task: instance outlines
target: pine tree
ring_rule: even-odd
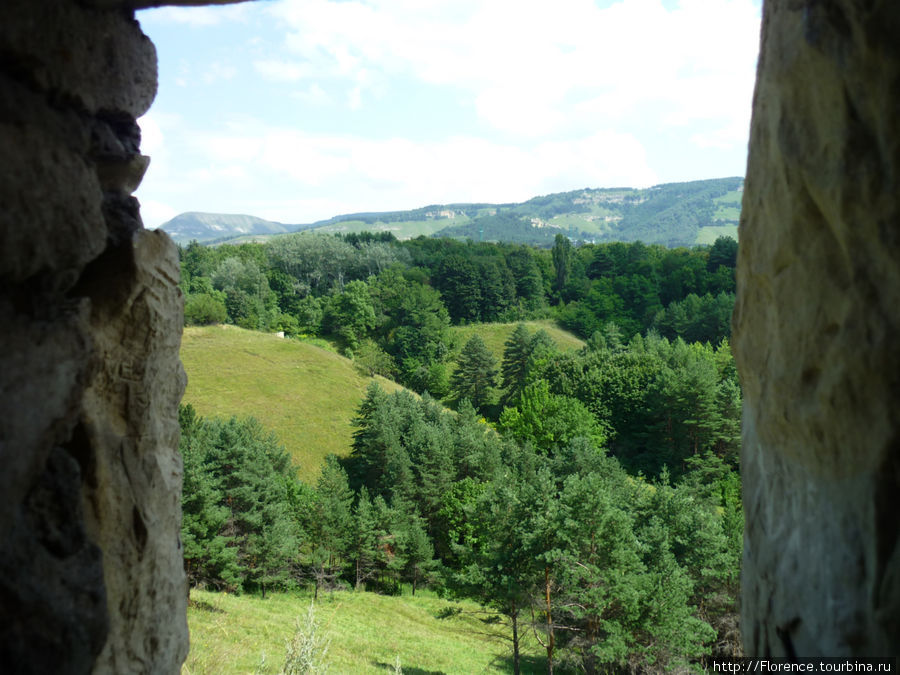
[[[498,372],[497,361],[487,348],[481,337],[475,334],[465,345],[457,361],[457,369],[451,380],[451,387],[455,394],[457,400],[468,399],[477,410],[483,413],[485,408],[493,402],[496,380]]]
[[[501,370],[502,378],[502,386],[505,390],[504,402],[508,404],[516,400],[525,384],[528,368],[528,363],[531,352],[531,336],[525,324],[519,323],[507,339],[504,345],[504,352]]]
[[[513,475],[493,483],[478,496],[469,513],[467,526],[461,534],[463,542],[452,544],[458,559],[458,568],[448,580],[452,592],[474,598],[496,609],[509,619],[512,632],[513,654],[513,673],[520,674],[520,614],[528,608],[537,564],[533,550],[522,544],[528,528],[525,512],[527,508],[519,498],[520,488]]]
[[[353,548],[353,554],[355,558],[355,587],[359,590],[364,582],[376,572],[377,568],[378,544],[378,533],[372,503],[367,489],[364,485],[360,491],[354,514],[355,526],[355,538]]]
[[[185,490],[182,533],[185,549],[186,567],[190,580],[228,588],[260,589],[285,584],[289,579],[295,554],[300,542],[300,528],[291,506],[291,486],[296,479],[289,457],[273,435],[265,431],[255,419],[205,420],[197,418],[192,409],[186,408],[179,413],[183,432],[181,444],[185,467]]]
[[[361,403],[356,416],[351,423],[355,428],[350,459],[348,463],[348,477],[352,488],[357,490],[364,485],[373,485],[383,471],[383,458],[379,456],[380,434],[378,419],[380,412],[387,403],[389,396],[374,380],[368,386],[365,397]]]
[[[191,585],[202,583],[214,586],[223,585],[230,588],[240,587],[241,581],[241,570],[237,560],[238,549],[233,545],[234,538],[222,533],[230,514],[219,484],[205,461],[206,453],[210,451],[210,437],[204,431],[205,424],[196,416],[192,407],[188,404],[179,410],[182,433],[179,447],[183,458],[183,485],[181,538],[184,552],[185,572]]]
[[[573,255],[571,243],[565,235],[557,233],[552,251],[552,258],[556,276],[555,283],[557,291],[561,293],[568,279],[572,266],[572,261]]]
[[[353,499],[353,494],[348,485],[347,475],[335,455],[329,455],[318,481],[316,490],[319,498],[317,544],[320,549],[316,564],[317,588],[324,581],[338,574],[343,557],[350,549],[353,522],[351,506]]]
[[[422,518],[414,513],[403,514],[401,528],[402,546],[404,557],[404,575],[412,584],[412,594],[414,595],[419,581],[423,579],[434,563],[434,547],[425,530],[425,523]]]

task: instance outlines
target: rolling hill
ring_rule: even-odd
[[[243,214],[222,214],[195,212],[189,212],[180,214],[159,227],[168,233],[176,243],[186,244],[193,240],[210,243],[217,240],[230,239],[241,236],[267,235],[292,232],[303,228],[296,225],[288,225]]]
[[[300,479],[312,483],[317,479],[322,462],[328,454],[349,455],[353,429],[350,422],[355,415],[369,383],[374,379],[388,392],[401,390],[401,385],[382,377],[369,378],[362,375],[350,360],[331,351],[307,342],[279,338],[275,335],[251,331],[227,325],[197,327],[185,327],[182,339],[181,358],[188,376],[188,383],[183,401],[192,405],[201,416],[238,417],[253,416],[275,433],[300,468]],[[452,328],[459,349],[477,331],[500,362],[502,358],[504,343],[517,324],[476,324]],[[562,349],[578,349],[584,342],[549,321],[525,322],[532,334],[542,327]]]
[[[481,337],[498,362],[502,362],[505,343],[518,324],[514,323],[489,323],[485,324],[471,324],[463,326],[455,326],[451,328],[457,345],[453,356],[456,356],[466,342],[476,333]],[[561,350],[580,349],[585,345],[584,341],[567,331],[560,328],[552,320],[524,321],[531,335],[543,328]]]
[[[679,183],[665,184],[643,189],[625,188],[584,189],[536,197],[525,202],[504,204],[456,204],[434,205],[406,211],[355,213],[303,225],[286,225],[245,216],[195,213],[182,214],[161,226],[178,242],[185,243],[193,238],[200,242],[233,243],[272,236],[279,233],[303,230],[341,234],[364,231],[390,232],[399,239],[427,236],[522,243],[549,247],[558,233],[574,239],[593,242],[638,240],[670,246],[692,246],[699,243],[711,243],[720,234],[736,238],[744,179],[734,177]]]
[[[273,430],[300,468],[300,479],[314,484],[325,456],[331,453],[346,456],[352,446],[352,428],[350,424],[372,378],[361,376],[348,359],[315,345],[224,325],[203,327],[185,327],[182,338],[181,357],[189,379],[183,402],[192,404],[201,416],[232,417],[254,416],[267,428]],[[375,378],[386,391],[400,390],[400,385],[380,377]]]
[[[512,673],[508,626],[499,615],[468,600],[454,601],[438,598],[430,591],[419,591],[414,595],[391,596],[356,592],[324,593],[314,607],[323,636],[330,642],[324,663],[332,673],[382,674],[394,671],[395,660],[399,657],[403,672],[422,675],[445,673]],[[276,674],[284,660],[285,644],[293,632],[298,618],[307,616],[312,594],[275,593],[263,599],[256,596],[217,593],[191,589],[188,619],[191,631],[191,650],[182,672],[186,675]],[[546,673],[544,651],[529,631],[521,631],[522,674]]]

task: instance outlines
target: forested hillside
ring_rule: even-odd
[[[327,454],[348,455],[352,442],[351,419],[372,378],[343,356],[307,341],[286,340],[267,334],[226,325],[185,327],[180,356],[189,379],[183,402],[189,403],[202,415],[210,417],[253,417],[276,434],[299,469],[301,479],[315,482]],[[392,392],[400,389],[399,385],[379,376],[374,376],[385,390]]]
[[[188,324],[231,323],[254,330],[283,331],[289,335],[328,335],[367,372],[387,376],[414,390],[444,399],[450,392],[450,357],[455,345],[450,325],[552,318],[584,339],[613,323],[625,339],[651,329],[665,337],[716,344],[729,335],[737,241],[721,237],[710,247],[670,249],[659,245],[613,243],[576,246],[560,234],[549,251],[520,245],[462,242],[421,237],[401,243],[386,233],[340,236],[304,234],[286,235],[262,244],[208,247],[193,243],[182,250],[182,288],[185,294],[185,317]]]
[[[742,526],[739,483],[735,469],[740,398],[727,345],[718,349],[657,338],[637,338],[623,345],[615,335],[598,336],[581,352],[560,354],[524,328],[511,336],[500,370],[504,376],[507,403],[493,425],[465,399],[454,416],[426,395],[420,399],[402,391],[391,395],[372,384],[356,413],[353,452],[345,462],[330,455],[315,486],[301,483],[278,441],[252,420],[203,420],[187,408],[182,415],[182,450],[185,459],[184,548],[191,583],[256,593],[310,582],[318,592],[350,587],[391,594],[405,583],[413,594],[424,585],[453,596],[476,599],[506,617],[514,647],[522,631],[537,630],[550,660],[578,669],[629,664],[638,668],[674,667],[700,658],[715,645],[718,653],[736,648],[736,597]]]
[[[736,237],[743,183],[743,178],[724,178],[662,185],[643,189],[627,188],[585,189],[536,197],[522,203],[496,204],[444,204],[403,211],[341,215],[324,221],[301,225],[283,225],[245,216],[194,213],[182,214],[161,226],[178,242],[185,243],[193,239],[203,242],[245,240],[247,236],[308,229],[323,234],[349,234],[367,231],[390,233],[400,240],[423,235],[498,242],[519,243],[549,247],[558,233],[586,242],[614,241],[656,243],[668,246],[691,246],[698,243],[711,243],[718,236]]]
[[[185,476],[183,541],[188,575],[194,585],[261,594],[308,584],[316,594],[350,588],[388,594],[429,588],[446,596],[473,599],[504,617],[512,647],[512,670],[519,672],[519,642],[527,631],[539,639],[546,668],[594,672],[625,668],[652,673],[698,663],[708,654],[732,654],[739,649],[736,603],[743,527],[738,472],[741,394],[727,338],[734,288],[735,240],[720,237],[711,247],[670,249],[660,245],[614,243],[577,246],[560,234],[550,250],[422,237],[402,243],[385,233],[336,236],[290,235],[259,244],[205,248],[194,243],[181,251],[188,322],[220,323],[329,339],[366,374],[381,373],[421,395],[370,385],[352,413],[352,450],[346,458],[328,454],[315,483],[298,480],[296,468],[276,437],[254,419],[202,417],[190,406],[181,412]],[[554,339],[539,320],[557,320],[584,340]],[[507,321],[501,350],[488,324]]]

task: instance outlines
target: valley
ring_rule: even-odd
[[[549,248],[438,237],[400,240],[388,231],[341,234],[293,233],[253,243],[190,244],[180,249],[186,322],[181,351],[189,382],[179,417],[184,474],[182,544],[194,601],[190,616],[195,648],[186,668],[205,673],[219,660],[240,660],[242,672],[279,673],[290,654],[310,654],[342,673],[392,668],[397,657],[412,672],[460,672],[441,658],[480,672],[566,672],[629,667],[641,671],[700,666],[706,657],[740,654],[737,606],[743,523],[739,474],[741,393],[729,343],[738,242],[726,236],[691,248],[627,242],[584,243],[556,232]],[[304,616],[312,596],[323,630],[300,629],[283,652],[295,618]],[[422,650],[408,648],[416,630],[399,622],[405,616],[422,626]],[[734,201],[724,193],[711,213],[731,217]],[[435,647],[447,640],[470,645],[468,656]],[[319,640],[327,633],[335,643],[329,652]]]

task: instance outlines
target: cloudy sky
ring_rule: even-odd
[[[138,12],[138,20],[159,51],[159,93],[151,111],[141,119],[144,152],[153,159],[138,193],[146,226],[154,227],[183,211],[246,213],[287,223],[305,223],[349,212],[407,209],[435,203],[520,201],[542,194],[586,187],[645,186],[667,182],[744,175],[750,108],[758,47],[761,0],[276,0],[221,7],[156,9]]]

